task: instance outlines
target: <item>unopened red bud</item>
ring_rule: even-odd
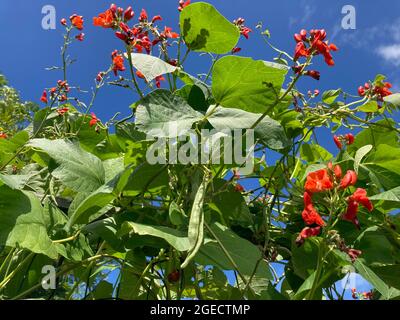
[[[131,6],[129,6],[124,12],[123,17],[126,22],[130,20],[134,17],[134,12]]]
[[[119,32],[115,32],[116,37],[117,37],[123,41],[126,41],[128,39],[127,35],[123,33],[118,31]]]
[[[61,19],[60,23],[64,26],[68,25],[67,24],[67,20],[64,18],[62,19]]]

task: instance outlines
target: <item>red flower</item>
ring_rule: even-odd
[[[231,53],[234,54],[240,52],[242,49],[240,47],[236,47],[232,49]]]
[[[321,92],[317,89],[315,89],[314,92],[314,96],[318,96],[320,93]]]
[[[117,72],[120,71],[122,72],[126,70],[125,66],[124,65],[124,60],[123,56],[114,52],[112,56],[113,56],[113,70],[115,75],[117,75]]]
[[[351,197],[351,199],[357,202],[363,206],[369,211],[371,212],[373,209],[373,205],[367,196],[367,192],[366,190],[361,188],[357,188],[357,189]]]
[[[175,283],[179,281],[180,277],[180,272],[176,270],[177,271],[172,272],[169,274],[168,274],[167,278],[170,283]]]
[[[349,145],[353,144],[355,139],[353,134],[349,133],[345,135],[345,139],[347,140],[347,144]]]
[[[236,184],[235,187],[235,191],[238,192],[243,192],[245,190],[243,186],[239,184]]]
[[[127,41],[128,40],[128,36],[125,34],[121,32],[117,31],[116,33],[115,31],[116,38],[117,36],[120,40],[124,41]]]
[[[67,24],[67,20],[64,18],[63,17],[60,21],[61,25],[66,26]]]
[[[97,26],[105,28],[111,28],[115,26],[114,22],[115,14],[112,9],[109,9],[104,12],[105,13],[100,13],[98,16],[93,18],[93,22],[94,26]]]
[[[312,203],[312,199],[310,193],[306,192],[305,191],[303,201],[304,199],[304,209],[302,213],[302,217],[304,221],[307,225],[316,225],[323,226],[326,224],[325,223],[321,217],[315,209]]]
[[[75,36],[75,38],[79,41],[84,41],[84,38],[85,34],[83,33],[81,33]]]
[[[338,148],[339,149],[341,150],[343,146],[341,142],[342,141],[340,141],[338,136],[334,135],[333,139],[334,141],[334,142]]]
[[[79,16],[75,14],[70,17],[70,20],[73,26],[79,30],[81,30],[83,29],[83,25],[84,21],[82,16]]]
[[[6,133],[2,132],[0,132],[0,139],[7,139],[7,137],[8,137]]]
[[[179,1],[179,5],[178,9],[180,12],[191,3],[191,0],[183,1],[185,0],[181,0]]]
[[[357,299],[358,298],[357,293],[357,292],[356,288],[352,288],[351,290],[352,294],[352,298],[355,299]]]
[[[168,27],[165,27],[163,32],[160,35],[160,37],[165,39],[170,38],[178,38],[179,36],[179,34],[174,32],[172,32],[172,28]]]
[[[306,71],[304,74],[307,76],[309,76],[316,80],[320,80],[320,72],[315,70],[308,70],[310,71]]]
[[[299,59],[301,57],[307,57],[309,56],[309,52],[306,48],[304,43],[302,42],[298,42],[295,49],[294,59],[295,61]]]
[[[69,108],[65,107],[63,108],[57,109],[58,114],[61,116],[68,112],[69,110]]]
[[[96,125],[99,120],[96,115],[92,112],[91,115],[91,119],[89,123],[89,127],[92,127]]]
[[[348,249],[346,253],[348,254],[352,262],[354,263],[357,258],[358,258],[358,256],[362,254],[362,251],[354,249]]]
[[[144,9],[142,9],[139,19],[140,22],[144,22],[148,20],[148,16],[146,10]]]
[[[357,202],[353,200],[349,199],[348,204],[347,210],[345,214],[342,216],[343,220],[349,221],[356,225],[357,228],[359,228],[359,222],[357,216],[359,206]]]
[[[371,291],[367,292],[363,292],[363,294],[362,292],[364,299],[368,300],[372,300],[373,296],[373,292]]]
[[[47,96],[47,92],[48,91],[44,90],[40,100],[44,103],[47,104],[48,102]]]
[[[347,187],[355,185],[357,181],[357,173],[349,169],[343,178],[340,183],[340,188],[342,189],[346,189]]]
[[[249,33],[252,32],[252,29],[248,28],[249,27],[242,26],[240,31],[241,35],[242,35],[247,39],[249,39]]]
[[[145,77],[142,72],[141,73],[138,69],[136,72],[136,76],[137,74],[138,78],[143,79],[145,79]]]
[[[312,193],[321,192],[332,189],[333,185],[333,183],[326,169],[322,169],[317,171],[309,173],[305,184],[305,190],[308,192]]]
[[[165,79],[161,74],[159,77],[158,75],[155,79],[157,89],[158,88],[162,87],[161,86],[161,81],[165,81]]]
[[[157,15],[153,17],[151,22],[154,23],[157,21],[161,21],[162,19],[163,18],[159,15]]]
[[[342,170],[340,166],[338,165],[337,164],[334,168],[334,174],[337,180],[340,180],[342,176]]]
[[[362,86],[361,85],[358,89],[358,93],[360,96],[364,96],[365,94],[365,88]]]
[[[133,18],[135,13],[134,12],[131,6],[130,6],[124,11],[123,16],[125,22],[126,22],[132,19]]]
[[[298,246],[301,246],[307,238],[319,235],[321,228],[322,227],[318,226],[313,228],[309,227],[306,227],[301,231],[299,235],[296,239],[295,241]]]

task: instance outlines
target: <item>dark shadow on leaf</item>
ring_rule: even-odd
[[[205,47],[207,43],[207,39],[210,35],[209,31],[203,28],[204,29],[201,29],[199,34],[198,34],[194,40],[189,43],[187,42],[188,47],[193,50],[199,50],[205,48]],[[184,20],[183,27],[183,33],[185,40],[192,26],[189,18]]]

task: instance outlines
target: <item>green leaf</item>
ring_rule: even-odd
[[[359,166],[362,160],[373,148],[373,146],[371,145],[367,145],[363,147],[359,149],[358,149],[355,155],[354,162],[354,168],[356,173],[358,174]]]
[[[342,90],[341,89],[337,89],[335,90],[328,90],[323,93],[322,97],[322,101],[327,104],[332,104],[339,96],[342,92]]]
[[[226,56],[216,62],[213,69],[212,90],[215,99],[217,103],[224,107],[241,109],[247,111],[257,113],[263,113],[273,108],[277,102],[287,71],[287,68],[279,64],[241,57],[231,56]]]
[[[29,144],[31,147],[41,149],[56,161],[60,165],[52,173],[52,175],[61,181],[66,186],[77,192],[89,192],[94,191],[105,183],[105,172],[101,160],[95,156],[81,149],[78,145],[67,140],[59,140],[33,139]]]
[[[262,114],[252,113],[237,109],[219,107],[210,115],[206,117],[214,128],[218,130],[250,129],[253,124],[262,116]],[[278,150],[287,147],[290,143],[287,138],[283,128],[280,123],[266,116],[254,130],[256,139],[259,139],[259,142],[269,147],[269,148]],[[215,106],[211,106],[208,111],[209,112],[215,108]]]
[[[320,161],[327,161],[329,160],[334,156],[324,148],[318,145],[302,144],[300,150],[300,152],[301,158],[309,163],[314,163]]]
[[[400,264],[395,264],[397,265],[387,265],[379,267],[375,267],[371,268],[377,276],[383,280],[386,284],[397,289],[400,289]]]
[[[366,103],[358,107],[358,110],[364,112],[368,113],[373,112],[377,112],[379,109],[379,107],[376,101],[367,101]]]
[[[240,272],[246,277],[250,277],[253,273],[257,263],[262,257],[261,251],[257,247],[257,246],[235,234],[232,230],[218,223],[216,223],[210,226],[210,227],[226,250],[227,250],[237,266]],[[195,259],[199,263],[203,265],[216,265],[222,270],[233,270],[234,267],[221,248],[217,241],[212,241],[204,244]],[[272,275],[267,264],[262,259],[256,272],[257,276],[265,277],[272,280]]]
[[[229,21],[222,15],[210,4],[202,2],[198,2],[190,5],[183,10],[180,15],[180,29],[186,44],[191,50],[198,51],[209,52],[217,54],[224,54],[230,52],[236,45],[239,39],[240,35],[238,28]]]
[[[147,81],[149,82],[155,79],[155,78],[164,74],[171,73],[175,72],[178,68],[158,58],[151,55],[138,53],[131,53],[132,61],[133,66],[142,73]],[[128,58],[127,54],[124,55]]]
[[[185,233],[171,228],[159,226],[146,225],[127,221],[122,224],[121,228],[118,232],[117,235],[121,237],[128,234],[133,233],[137,234],[141,236],[151,236],[163,239],[165,240],[178,251],[187,251],[190,249],[191,245]]]
[[[136,110],[136,123],[137,129],[144,132],[153,137],[175,137],[181,133],[191,129],[192,125],[203,117],[202,114],[196,111],[181,97],[173,94],[169,91],[165,90],[156,90],[141,100],[139,105]]]
[[[11,189],[6,186],[0,186],[0,245],[6,245],[12,247],[21,247],[29,250],[35,253],[46,255],[52,259],[56,259],[58,255],[56,246],[52,241],[47,233],[48,225],[45,213],[39,199],[31,193]]]
[[[379,194],[369,197],[371,201],[372,200],[381,200],[390,202],[394,202],[399,203],[400,201],[400,186],[398,187],[397,187]]]
[[[209,183],[209,178],[206,172],[203,178],[202,182],[199,186],[196,193],[193,203],[190,216],[188,232],[188,238],[190,246],[187,256],[185,260],[181,265],[182,269],[186,267],[195,256],[198,252],[203,243],[204,239],[204,214],[203,210],[204,200],[207,192],[207,188]]]
[[[359,274],[373,286],[376,290],[380,292],[385,300],[390,298],[390,292],[389,288],[373,271],[360,261],[360,259],[358,259],[354,262],[354,266]]]
[[[182,209],[173,201],[172,201],[169,208],[169,219],[171,222],[173,224],[177,226],[182,225],[186,219],[187,218],[184,213]]]
[[[384,101],[390,105],[396,108],[400,108],[400,93],[397,93],[390,95],[383,98]]]

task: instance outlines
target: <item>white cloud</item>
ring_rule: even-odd
[[[393,44],[389,45],[386,45],[378,47],[376,51],[378,55],[388,62],[393,64],[397,66],[400,66],[400,44]]]
[[[290,17],[289,20],[289,28],[291,28],[296,25],[296,26],[303,27],[304,24],[308,21],[309,21],[312,16],[316,13],[316,9],[315,5],[306,4],[303,0],[300,4],[304,9],[302,14],[297,16],[298,17]]]

